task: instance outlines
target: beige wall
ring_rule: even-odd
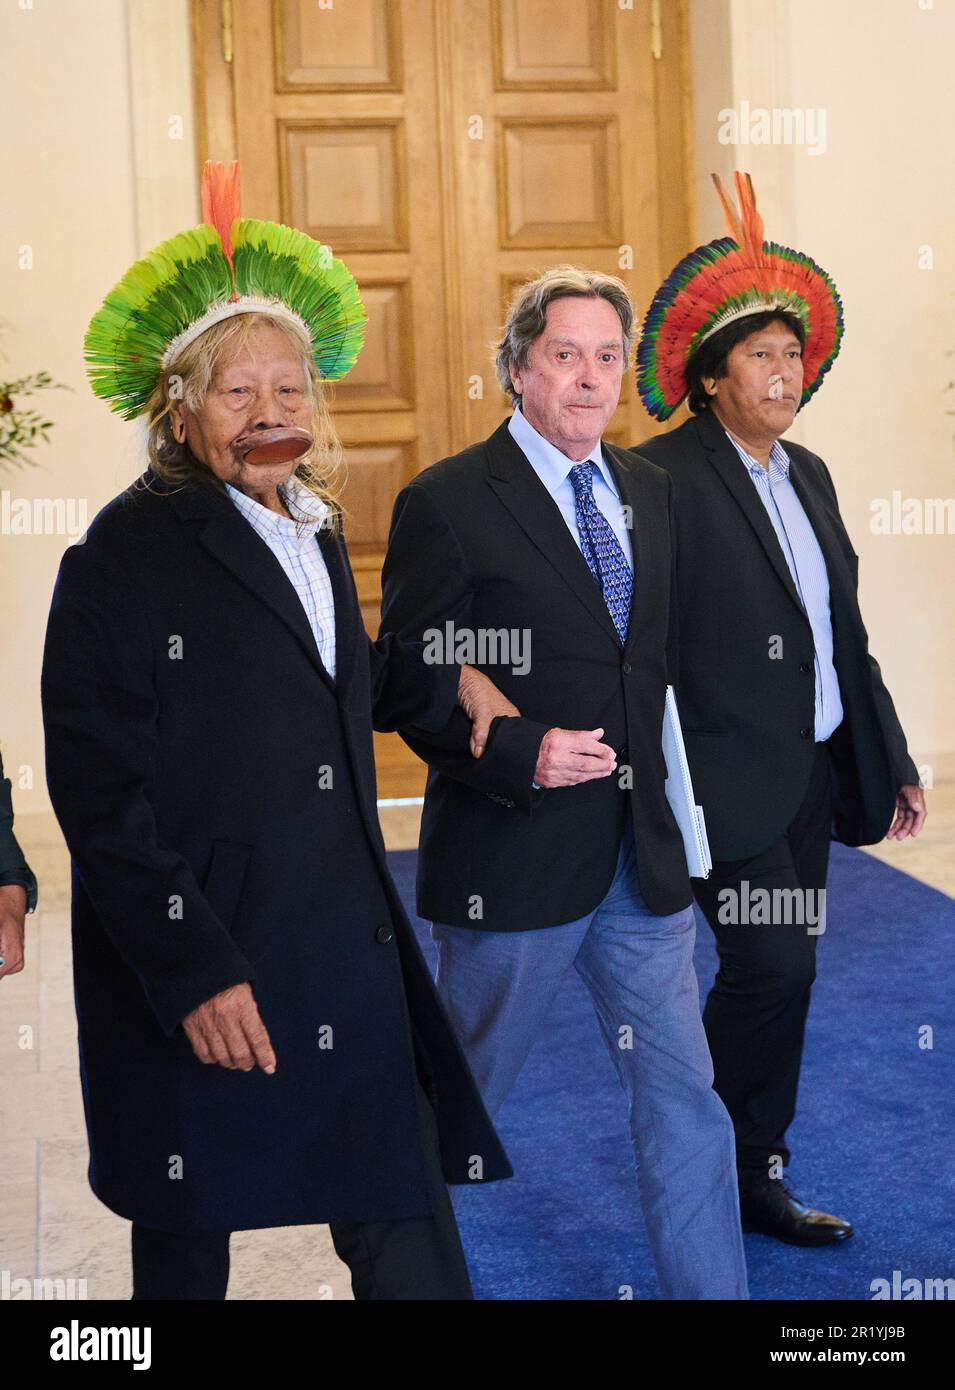
[[[945,393],[953,372],[955,284],[955,96],[951,68],[955,45],[955,6],[938,0],[926,11],[913,0],[866,0],[864,24],[853,0],[801,0],[788,25],[793,84],[803,102],[828,105],[830,130],[827,155],[794,161],[795,235],[837,279],[844,299],[847,323],[844,352],[805,419],[802,440],[830,458],[843,512],[861,558],[860,579],[872,649],[880,659],[918,757],[955,748],[955,535],[873,535],[872,500],[891,497],[894,490],[912,498],[955,498],[955,393]],[[814,43],[811,31],[835,12],[841,24],[832,44]],[[919,248],[931,247],[934,269],[919,269]]]
[[[0,288],[3,320],[1,376],[14,378],[44,368],[72,390],[37,397],[39,407],[56,421],[50,446],[36,450],[37,468],[0,471],[0,487],[17,499],[59,499],[91,516],[141,471],[135,433],[92,396],[83,371],[82,344],[87,323],[106,292],[141,251],[198,220],[188,44],[188,0],[36,0],[32,9],[7,3],[0,14],[0,51],[13,57],[4,64],[4,176],[0,231],[3,249]],[[12,778],[18,820],[50,810],[44,782],[39,677],[46,613],[65,536],[0,534],[0,688],[3,697],[0,736],[6,774]],[[18,269],[19,247],[31,247],[32,269]]]
[[[952,375],[953,170],[950,56],[955,50],[955,6],[940,0],[924,11],[916,0],[692,0],[697,197],[700,237],[722,234],[721,220],[706,181],[708,170],[751,169],[771,237],[808,251],[832,273],[843,294],[848,323],[844,350],[827,383],[798,423],[795,435],[827,458],[839,489],[843,512],[861,559],[863,601],[873,649],[881,660],[918,760],[955,748],[955,724],[950,715],[955,649],[955,571],[952,536],[873,536],[867,526],[874,497],[954,495],[952,401],[942,390]],[[57,422],[52,445],[38,453],[39,468],[0,475],[0,486],[16,496],[84,500],[90,516],[141,470],[133,432],[93,399],[85,382],[81,357],[83,332],[101,297],[139,252],[197,219],[185,0],[39,0],[32,10],[7,4],[0,15],[0,50],[15,55],[6,72],[2,234],[3,374],[13,376],[44,368],[74,389],[43,401]],[[0,674],[3,758],[16,786],[21,768],[33,769],[34,786],[15,790],[18,816],[49,810],[43,781],[38,679],[46,610],[65,536],[0,536]],[[754,106],[825,108],[827,151],[817,157],[792,145],[734,149],[718,142],[719,112],[744,100]],[[916,270],[917,248],[934,247],[934,270]],[[33,247],[33,269],[13,269],[23,245]]]
[[[955,5],[938,0],[927,8],[911,0],[692,0],[697,206],[701,239],[724,234],[721,212],[707,181],[711,168],[724,175],[736,167],[752,172],[768,237],[810,253],[833,277],[843,297],[846,325],[843,350],[821,390],[800,417],[791,435],[826,458],[836,484],[844,519],[860,557],[861,602],[872,645],[897,704],[917,763],[955,749],[955,567],[955,535],[873,535],[870,526],[874,498],[955,498],[954,394],[944,389],[955,374],[949,353],[955,346],[953,262],[955,258],[955,101],[950,68],[955,45]],[[731,146],[719,142],[720,111],[748,106],[824,111],[826,139],[818,155],[794,144]],[[934,270],[918,269],[919,247],[934,251]]]

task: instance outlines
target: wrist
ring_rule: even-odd
[[[25,915],[28,902],[27,888],[21,883],[0,884],[0,913],[4,910],[11,911],[19,915]]]
[[[473,693],[481,678],[481,673],[471,666],[462,664],[460,668],[460,673],[458,683],[458,702],[466,709],[466,702]]]
[[[26,893],[27,912],[33,912],[37,906],[38,894],[37,882],[34,874],[27,865],[19,867],[0,873],[0,889],[11,886],[21,887]]]

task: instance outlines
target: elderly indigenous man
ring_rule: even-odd
[[[575,967],[592,996],[603,1036],[627,1096],[640,1193],[660,1287],[664,1298],[744,1298],[747,1292],[729,1118],[714,1091],[692,959],[695,929],[683,842],[665,796],[661,733],[669,664],[669,602],[673,568],[667,476],[641,458],[600,441],[616,406],[631,344],[632,304],[621,280],[564,265],[523,286],[512,306],[497,357],[498,377],[516,409],[489,439],[424,471],[397,498],[383,578],[383,628],[419,640],[448,625],[465,634],[517,629],[530,643],[530,661],[494,666],[496,682],[518,703],[523,717],[496,720],[480,763],[469,760],[464,719],[445,732],[403,728],[403,736],[430,766],[421,828],[418,911],[432,921],[439,954],[438,985],[492,1115],[499,1109],[545,1024],[566,972]]]
[[[106,1205],[132,1221],[134,1299],[225,1297],[231,1230],[327,1222],[358,1299],[468,1299],[471,1290],[445,1182],[502,1178],[510,1171],[389,878],[376,811],[372,731],[410,722],[440,730],[460,698],[473,716],[476,748],[492,715],[512,710],[480,673],[428,669],[415,646],[366,636],[339,527],[333,480],[336,446],[320,385],[351,367],[361,343],[365,314],[352,276],[316,241],[288,227],[238,217],[237,169],[206,168],[203,226],[167,241],[129,271],[94,318],[86,339],[94,390],[128,418],[146,413],[151,469],[103,511],[61,564],[49,622],[42,683],[50,794],[72,856],[74,968],[92,1189]]]
[[[783,1178],[790,1156],[785,1134],[793,1118],[818,935],[825,929],[825,885],[831,835],[852,846],[918,834],[926,814],[918,775],[878,665],[870,653],[857,599],[858,560],[843,524],[831,476],[821,457],[780,437],[820,385],[839,349],[843,328],[842,306],[831,280],[809,257],[765,241],[749,178],[737,174],[742,220],[718,185],[732,236],[697,249],[673,270],[649,309],[638,353],[638,386],[649,413],[666,420],[687,395],[692,418],[677,429],[636,446],[669,474],[673,485],[678,551],[679,699],[694,788],[705,812],[714,863],[711,878],[695,882],[695,894],[716,936],[720,965],[703,1013],[719,1091],[735,1123],[743,1226],[800,1245],[823,1245],[852,1236],[850,1223],[800,1202]]]
[[[2,758],[0,758],[0,978],[21,972],[24,964],[24,934],[26,913],[35,911],[37,900],[37,885],[35,876],[26,861],[13,830],[13,810],[10,780],[4,777]]]

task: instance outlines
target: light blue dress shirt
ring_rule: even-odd
[[[814,531],[789,476],[790,460],[780,442],[775,440],[770,454],[768,471],[752,457],[727,430],[728,437],[748,472],[776,533],[798,595],[811,626],[815,653],[815,742],[826,741],[841,723],[844,715],[837,674],[834,665],[829,583],[825,559]]]
[[[569,475],[575,463],[542,436],[526,419],[518,406],[514,411],[508,426],[510,433],[558,507],[576,544],[580,547],[580,537],[577,525],[575,493]],[[628,514],[624,509],[610,468],[599,442],[588,457],[597,465],[593,477],[595,503],[610,525],[629,564],[633,568],[631,533],[627,524]]]
[[[542,436],[524,417],[520,408],[515,407],[509,425],[509,432],[556,503],[575,543],[582,550],[576,518],[576,498],[569,474],[577,461],[571,460]],[[599,442],[588,456],[596,466],[593,478],[594,500],[611,527],[632,570],[633,566],[631,536],[627,523],[628,515],[623,509],[615,482]],[[532,782],[533,789],[539,790],[538,783]]]

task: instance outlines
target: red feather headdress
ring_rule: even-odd
[[[839,351],[844,329],[842,304],[832,279],[808,256],[763,239],[763,220],[758,212],[750,175],[735,173],[740,210],[737,214],[717,175],[712,176],[732,235],[697,248],[679,262],[656,294],[645,319],[637,356],[637,388],[649,414],[664,421],[675,411],[687,393],[686,369],[689,359],[701,343],[735,319],[776,307],[797,315],[806,332],[802,405],[814,394]]]

